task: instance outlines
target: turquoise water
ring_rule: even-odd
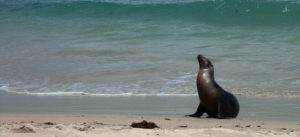
[[[10,92],[43,95],[71,95],[76,94],[99,95],[196,95],[195,82],[198,66],[196,58],[197,54],[202,54],[211,59],[215,67],[215,77],[218,83],[227,90],[240,95],[261,96],[300,97],[300,1],[262,0],[200,0],[189,0],[185,1],[175,0],[85,0],[0,0],[0,89]]]

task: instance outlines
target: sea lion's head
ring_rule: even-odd
[[[213,66],[211,62],[209,61],[211,60],[209,60],[200,54],[197,56],[197,57],[200,67],[200,69],[213,69]]]

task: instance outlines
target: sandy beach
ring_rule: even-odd
[[[0,0],[0,137],[152,137],[300,137],[300,18],[300,0],[107,0]],[[137,128],[131,125],[144,121],[153,122],[158,128],[149,129]],[[194,114],[198,107],[205,112],[201,118],[183,117],[187,115]],[[218,119],[204,118],[208,116],[227,116],[230,112],[235,119]],[[231,94],[223,91],[227,91],[236,96],[238,103]],[[209,60],[200,58],[199,53]]]
[[[94,136],[113,137],[127,136],[134,137],[150,136],[173,137],[184,137],[182,136],[193,137],[199,136],[208,137],[232,137],[236,136],[243,137],[255,137],[259,136],[261,137],[270,136],[283,137],[287,136],[296,137],[300,137],[300,122],[285,122],[263,121],[254,121],[238,119],[223,119],[223,120],[203,118],[202,119],[196,118],[181,117],[179,118],[157,117],[126,116],[112,115],[70,115],[62,114],[64,115],[32,114],[0,114],[0,136],[3,137],[61,137],[80,137],[85,136],[90,137]],[[155,123],[161,128],[150,129],[132,128],[130,126],[132,122],[140,122],[143,120],[150,121]]]

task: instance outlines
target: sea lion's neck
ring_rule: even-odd
[[[214,71],[210,69],[200,69],[199,73],[201,73],[198,75],[201,75],[203,80],[205,80],[206,83],[214,83],[215,82],[214,77]]]

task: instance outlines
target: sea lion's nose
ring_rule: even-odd
[[[203,58],[203,55],[199,54],[197,57],[198,61],[199,60]]]

